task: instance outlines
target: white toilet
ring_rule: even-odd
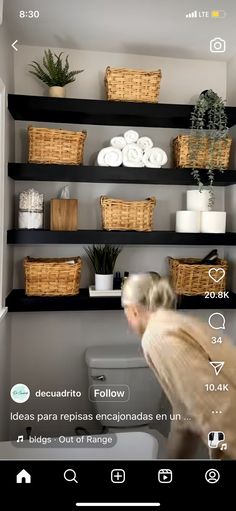
[[[155,436],[158,441],[163,457],[165,453],[165,439],[152,425],[150,415],[155,416],[160,410],[160,402],[162,394],[162,390],[158,382],[149,367],[142,353],[141,346],[136,344],[120,344],[122,345],[102,346],[94,347],[87,349],[85,357],[88,368],[89,386],[89,393],[94,413],[102,416],[100,422],[105,431],[112,433],[132,431],[146,431]],[[125,396],[125,400],[118,400],[114,398],[95,398],[94,393],[94,389],[117,389],[119,390],[124,389],[129,389],[129,396],[126,390]],[[120,420],[112,419],[112,415],[116,415],[118,413],[124,417],[124,414],[134,414],[137,420]],[[108,415],[110,420],[105,420]]]

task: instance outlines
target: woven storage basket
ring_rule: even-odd
[[[152,229],[154,206],[155,208],[156,202],[155,196],[142,201],[126,201],[102,196],[100,200],[102,215],[102,219],[103,229],[108,230],[123,230],[146,231],[151,231]]]
[[[208,167],[218,169],[216,168],[227,169],[229,165],[230,151],[232,139],[228,137],[227,138],[218,140],[214,142],[214,150],[212,155],[211,152],[211,141],[208,137],[204,137],[188,135],[180,135],[175,138],[173,142],[175,166],[183,168],[201,168],[203,169]],[[194,152],[197,152],[197,156],[194,160]]]
[[[213,265],[215,269],[221,269],[225,270],[225,276],[217,284],[209,275],[209,271],[213,267],[210,265],[206,265],[198,264],[200,260],[192,258],[184,259],[185,258],[177,259],[169,257],[169,267],[172,284],[176,293],[180,295],[186,295],[190,296],[195,295],[205,295],[206,292],[217,292],[224,291],[226,287],[226,275],[228,267],[228,264],[226,260],[219,259],[217,263]]]
[[[25,293],[29,296],[64,296],[75,295],[79,293],[81,266],[82,262],[80,257],[51,259],[37,259],[29,257],[24,258],[25,286]],[[67,261],[74,261],[74,263],[70,263]]]
[[[119,101],[148,102],[153,103],[157,103],[159,98],[160,84],[162,73],[161,75],[161,70],[153,71],[136,70],[123,68],[113,68],[107,67],[105,77],[105,83],[108,100]]]
[[[28,159],[29,163],[40,163],[63,164],[82,164],[83,162],[84,143],[87,135],[87,131],[78,132],[62,130],[63,129],[56,129],[40,128],[29,126],[28,131],[28,142],[29,150]]]

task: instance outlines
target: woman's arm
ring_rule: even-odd
[[[169,457],[176,458],[190,458],[195,452],[200,437],[205,437],[202,426],[210,412],[209,405],[206,401],[207,397],[204,388],[205,381],[209,381],[210,372],[208,359],[202,348],[194,343],[187,337],[186,332],[183,332],[176,328],[176,332],[166,330],[165,334],[153,336],[151,332],[148,332],[148,339],[145,334],[143,346],[146,358],[149,365],[155,374],[167,396],[172,406],[173,410],[171,424],[171,431],[169,439]],[[204,438],[206,444],[207,438]]]

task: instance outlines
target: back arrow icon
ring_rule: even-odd
[[[17,49],[15,45],[18,43],[18,40],[16,40],[11,44],[13,45],[11,45],[14,50],[17,51],[18,51],[18,47]]]

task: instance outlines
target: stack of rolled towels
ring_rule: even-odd
[[[102,149],[99,153],[97,159],[98,166],[106,166],[117,167],[122,165],[126,167],[139,167],[160,168],[167,163],[167,155],[161,148],[155,147],[150,137],[144,136],[140,137],[138,132],[134,130],[127,130],[123,136],[117,136],[112,138],[110,142],[110,146]]]
[[[187,190],[187,210],[177,211],[176,214],[176,232],[187,233],[226,233],[226,212],[222,211],[210,211],[209,206],[210,192],[207,190]]]

